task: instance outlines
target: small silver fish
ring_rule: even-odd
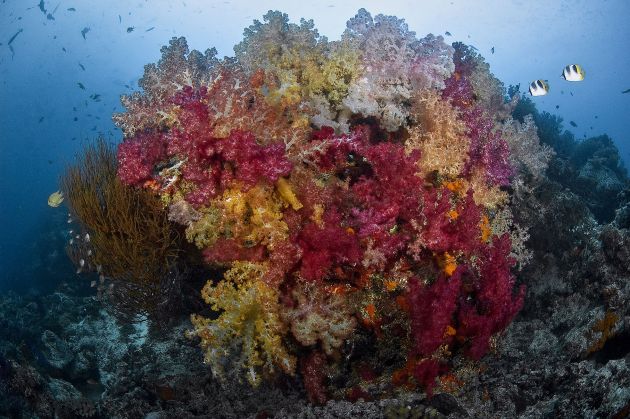
[[[103,284],[105,281],[105,276],[101,273],[99,276],[99,280],[100,284]]]
[[[69,230],[68,234],[72,235],[74,232],[74,230],[70,229],[72,230]]]
[[[97,273],[99,273],[99,275],[102,271],[102,265],[97,265],[97,269],[96,267]]]
[[[72,223],[72,219],[70,217],[67,221],[68,224]]]
[[[90,237],[89,233],[86,233],[84,237],[84,239],[87,243],[88,242],[90,241]]]
[[[92,251],[90,248],[87,252],[87,256],[91,256],[92,255]]]
[[[76,274],[80,274],[82,271],[81,267],[80,269],[79,267],[76,272]]]
[[[94,288],[96,285],[96,281],[92,280],[94,281],[91,281],[90,287]]]
[[[81,268],[85,265],[85,261],[84,259],[80,259],[79,262],[79,264]]]
[[[74,239],[70,239],[69,242],[70,245],[73,245],[74,241]]]
[[[79,240],[80,239],[80,235],[76,234],[78,235],[75,235],[75,239]]]

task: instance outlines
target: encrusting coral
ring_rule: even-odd
[[[207,282],[201,294],[216,316],[193,315],[190,336],[199,338],[213,373],[223,378],[230,363],[242,369],[252,385],[278,373],[301,374],[311,402],[324,403],[343,382],[329,382],[323,371],[371,369],[383,384],[378,391],[392,392],[396,386],[419,387],[431,394],[461,355],[478,361],[523,305],[524,288],[516,289],[513,265],[527,263],[526,230],[514,224],[510,215],[510,187],[524,177],[543,173],[551,152],[540,146],[530,119],[522,123],[506,118],[514,106],[482,57],[463,44],[447,45],[442,37],[431,35],[418,39],[403,20],[390,16],[374,16],[361,8],[337,42],[319,35],[311,20],[292,25],[281,12],[270,12],[245,30],[244,40],[235,47],[236,58],[216,59],[214,50],[190,52],[183,37],[171,40],[157,65],[148,65],[140,84],[143,90],[123,99],[126,110],[113,118],[126,136],[118,148],[117,178],[131,189],[155,197],[167,219],[181,226],[187,239],[199,249],[204,261],[226,273]],[[393,353],[385,367],[378,354]]]

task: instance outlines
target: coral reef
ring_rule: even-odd
[[[244,371],[252,385],[280,370],[293,375],[298,359],[303,371],[333,363],[366,332],[377,347],[385,344],[378,340],[397,331],[406,361],[380,373],[382,380],[404,365],[415,371],[405,383],[430,392],[458,355],[479,359],[489,350],[490,340],[506,327],[523,304],[523,288],[515,292],[514,263],[526,264],[523,230],[513,223],[506,188],[526,168],[536,176],[545,169],[550,152],[539,145],[531,123],[503,122],[514,104],[504,102],[504,86],[492,75],[482,57],[463,44],[449,45],[433,34],[419,40],[402,19],[380,15],[373,17],[362,8],[348,23],[340,41],[331,42],[317,33],[311,20],[292,25],[284,13],[270,12],[247,29],[233,59],[216,60],[210,53],[189,52],[184,39],[173,39],[157,65],[147,66],[141,85],[143,91],[123,100],[127,110],[113,118],[126,135],[118,150],[118,177],[123,184],[154,194],[168,209],[168,218],[186,227],[186,238],[197,247],[208,265],[228,270],[219,281],[208,281],[201,294],[217,315],[209,317],[194,315],[192,335],[200,338],[209,364],[217,376],[224,376],[224,364],[232,362]],[[306,386],[311,400],[324,403],[327,381],[319,377]],[[357,368],[360,359],[350,359],[343,368]],[[530,155],[520,148],[527,137]]]
[[[495,78],[481,55],[462,43],[447,45],[441,36],[418,38],[401,19],[358,11],[338,42],[319,36],[311,20],[293,24],[281,12],[270,12],[247,29],[234,58],[217,59],[214,51],[189,51],[184,38],[173,38],[157,64],[146,66],[140,91],[122,99],[125,111],[113,117],[125,136],[116,153],[101,142],[90,148],[64,178],[64,191],[81,233],[67,251],[80,270],[101,274],[104,300],[133,314],[150,314],[155,307],[173,306],[185,284],[204,301],[169,314],[173,327],[151,334],[150,321],[121,325],[96,301],[60,291],[36,303],[0,296],[0,323],[11,341],[0,343],[0,389],[11,396],[0,400],[0,415],[25,409],[43,417],[184,417],[204,415],[222,417],[539,417],[543,416],[620,417],[629,409],[630,264],[630,187],[615,146],[607,136],[576,142],[554,116],[536,111],[534,104]]]

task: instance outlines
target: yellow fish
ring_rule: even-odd
[[[580,65],[576,64],[572,64],[566,66],[563,70],[562,76],[565,80],[575,82],[584,80],[585,76],[585,71]]]
[[[63,194],[61,191],[56,191],[51,194],[48,198],[48,205],[51,207],[57,207],[62,203],[64,199]]]

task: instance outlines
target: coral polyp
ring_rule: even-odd
[[[403,20],[389,16],[372,16],[362,8],[337,42],[319,35],[311,20],[292,25],[284,13],[270,12],[245,31],[245,39],[235,47],[236,58],[217,59],[214,51],[189,51],[184,38],[173,38],[157,65],[148,65],[140,84],[142,91],[122,99],[127,110],[113,118],[126,136],[118,149],[118,178],[129,187],[144,189],[159,197],[170,220],[181,225],[187,239],[199,249],[207,265],[220,268],[226,274],[208,281],[201,294],[217,315],[209,318],[193,314],[191,336],[198,337],[214,374],[224,376],[227,363],[240,368],[252,384],[281,373],[302,373],[310,400],[322,403],[340,390],[322,375],[325,368],[352,371],[356,379],[368,366],[383,384],[378,391],[395,391],[395,386],[418,387],[430,394],[443,376],[453,370],[458,356],[479,360],[522,307],[525,288],[516,286],[513,267],[526,262],[523,229],[512,222],[509,194],[528,170],[544,171],[549,155],[532,130],[508,118],[514,105],[481,56],[462,44],[447,45],[441,36],[416,37]],[[393,366],[384,368],[378,354],[393,353]],[[364,349],[354,354],[352,350],[359,342]],[[528,141],[524,152],[519,140]]]

